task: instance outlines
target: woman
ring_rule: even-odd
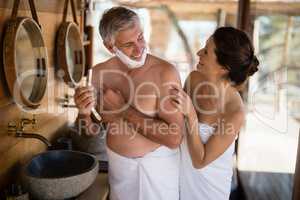
[[[229,199],[232,175],[232,157],[234,150],[234,142],[243,124],[245,117],[244,105],[241,97],[239,91],[249,76],[253,75],[258,69],[259,62],[254,54],[254,50],[250,40],[244,32],[231,27],[223,27],[217,29],[214,33],[208,40],[205,47],[197,53],[200,59],[196,71],[191,72],[185,83],[185,92],[178,88],[172,91],[172,99],[175,106],[185,115],[187,132],[181,146],[181,165],[180,188],[180,196],[181,200],[222,200]]]

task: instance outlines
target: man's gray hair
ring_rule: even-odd
[[[135,23],[135,22],[139,21],[138,15],[133,11],[125,7],[117,6],[119,7],[115,7],[108,9],[110,10],[105,11],[100,21],[99,30],[101,36],[104,42],[109,43],[111,42],[114,43],[114,36],[115,36],[117,32],[131,28]]]

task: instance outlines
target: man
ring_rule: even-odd
[[[109,165],[110,200],[126,199],[153,200],[159,199],[174,200],[179,199],[178,183],[179,163],[178,147],[181,143],[184,120],[182,115],[176,110],[170,99],[170,91],[173,85],[180,85],[180,79],[174,67],[169,63],[152,55],[148,54],[139,19],[136,13],[124,7],[114,7],[104,13],[100,23],[100,33],[105,46],[114,56],[106,61],[94,67],[92,83],[100,99],[96,107],[107,124],[107,149]],[[93,125],[91,117],[91,108],[96,104],[92,89],[88,87],[77,88],[75,95],[75,102],[79,110],[78,121],[83,120],[89,128]],[[98,129],[88,128],[91,135],[96,134]]]

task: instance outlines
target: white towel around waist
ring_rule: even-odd
[[[180,179],[180,199],[183,200],[228,200],[230,194],[231,180],[233,172],[232,168],[233,166],[232,160],[232,156],[234,151],[234,141],[228,148],[225,152],[212,162],[208,165],[201,169],[196,169],[193,167],[191,158],[189,152],[186,138],[185,137],[180,147],[181,149],[181,156]],[[199,123],[199,135],[203,143],[206,143],[209,139],[214,133],[215,129],[207,124]]]
[[[130,158],[119,155],[107,147],[107,151],[109,163],[109,171],[110,193],[110,200],[175,200],[179,199],[179,153],[178,149],[174,150],[161,146],[154,151],[149,153],[142,157],[136,158]]]

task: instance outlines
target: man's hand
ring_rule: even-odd
[[[95,105],[94,88],[92,87],[78,87],[75,91],[74,99],[76,106],[79,110],[79,114],[87,116],[90,116],[91,112],[91,110]]]

